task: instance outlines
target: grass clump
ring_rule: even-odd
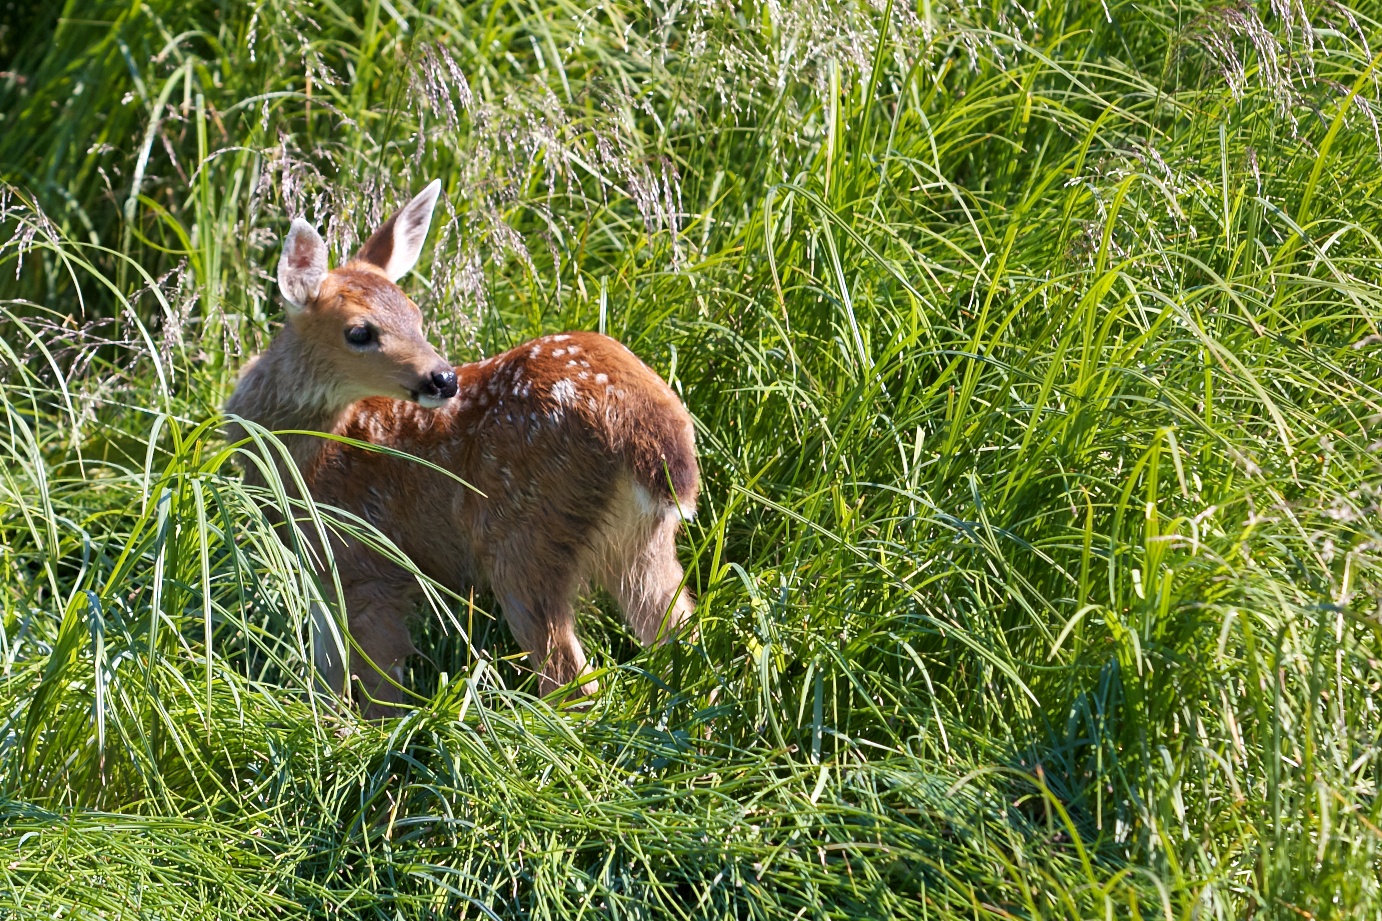
[[[455,2],[184,4],[95,0],[0,28],[0,583],[0,914],[178,917],[570,917],[1377,917],[1379,894],[1379,407],[1382,295],[1376,9],[1365,5],[1035,4],[504,5]],[[641,653],[597,602],[582,621],[606,690],[589,712],[557,712],[540,702],[487,598],[435,598],[412,677],[414,712],[382,726],[320,709],[311,694],[304,617],[321,588],[271,529],[215,431],[235,369],[270,337],[279,313],[271,270],[289,216],[317,221],[337,258],[433,175],[445,184],[431,249],[406,283],[453,360],[490,355],[539,332],[591,327],[619,336],[669,379],[697,418],[706,492],[682,548],[699,602],[697,641]],[[321,527],[356,527],[319,509]]]

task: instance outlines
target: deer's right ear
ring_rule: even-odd
[[[390,280],[396,283],[414,267],[418,260],[441,188],[440,180],[434,179],[410,202],[387,220],[364,244],[355,258],[370,263],[381,269]]]
[[[327,250],[323,240],[314,228],[303,219],[298,218],[293,221],[284,245],[278,268],[278,282],[281,293],[291,307],[290,314],[302,310],[315,299],[327,274]]]

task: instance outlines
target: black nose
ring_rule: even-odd
[[[454,370],[449,369],[435,372],[431,375],[428,389],[432,391],[431,395],[445,400],[455,396],[457,392],[457,378]]]

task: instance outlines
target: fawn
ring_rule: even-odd
[[[225,411],[273,430],[323,431],[397,449],[449,471],[475,489],[420,464],[308,434],[280,436],[315,501],[350,511],[380,529],[426,574],[459,594],[475,586],[492,590],[517,641],[528,654],[544,695],[581,677],[588,661],[573,629],[573,598],[584,585],[599,585],[613,595],[637,638],[645,645],[670,638],[694,611],[673,542],[680,523],[694,513],[699,477],[690,415],[667,384],[615,339],[582,331],[542,337],[480,362],[453,367],[425,340],[420,310],[396,284],[419,258],[441,185],[435,180],[374,232],[350,263],[328,271],[326,245],[309,223],[296,218],[283,245],[277,281],[288,306],[286,323],[265,352],[245,366]],[[335,536],[332,547],[342,587],[349,631],[362,656],[342,652],[322,611],[314,612],[314,659],[321,680],[339,694],[354,677],[364,693],[366,716],[387,716],[402,699],[403,662],[414,652],[407,621],[420,595],[416,580],[405,569],[355,540]],[[269,457],[244,463],[246,481],[263,486]],[[233,418],[226,430],[234,442],[247,435]],[[578,692],[593,694],[596,682],[586,681]]]

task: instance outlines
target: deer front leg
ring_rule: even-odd
[[[351,678],[357,682],[361,693],[360,703],[362,714],[366,719],[378,719],[400,715],[404,691],[401,686],[404,677],[406,659],[417,651],[412,642],[408,626],[408,616],[412,607],[410,600],[372,598],[369,603],[352,606],[349,610],[350,632],[358,651],[351,650]]]
[[[416,584],[410,575],[400,569],[371,560],[342,573],[342,587],[349,629],[349,636],[340,636],[337,626],[329,621],[330,612],[317,604],[313,608],[313,652],[320,682],[337,695],[344,694],[347,677],[358,685],[362,715],[370,719],[399,715],[403,694],[401,685],[407,658],[416,652],[408,628],[408,621],[416,599]],[[338,563],[344,564],[348,558],[338,554]]]
[[[328,606],[318,601],[311,601],[310,608],[312,657],[315,668],[317,689],[327,695],[330,700],[343,698],[345,691],[345,668],[350,640],[347,632],[341,627]]]

